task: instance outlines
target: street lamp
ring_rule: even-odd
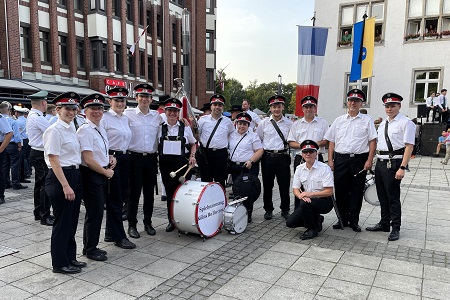
[[[278,78],[278,95],[281,95],[282,93],[282,86],[281,88],[282,82],[282,77],[279,73]]]

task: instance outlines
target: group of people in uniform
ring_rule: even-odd
[[[192,129],[188,120],[179,118],[182,103],[179,99],[167,97],[163,104],[163,112],[150,108],[154,88],[148,84],[139,84],[133,88],[138,107],[127,108],[128,89],[114,88],[107,91],[107,95],[96,93],[82,98],[74,92],[63,93],[53,100],[57,113],[51,125],[43,114],[47,110],[46,91],[29,96],[32,106],[26,124],[31,150],[30,159],[35,171],[34,210],[35,217],[52,225],[51,251],[53,272],[69,274],[78,273],[87,263],[77,261],[75,235],[82,200],[86,210],[83,233],[83,255],[92,260],[107,261],[107,252],[98,248],[104,209],[106,204],[106,219],[105,240],[125,249],[132,249],[137,246],[128,239],[123,225],[122,210],[124,201],[127,208],[128,236],[136,239],[140,237],[137,215],[140,198],[143,193],[143,225],[147,235],[155,235],[156,231],[152,225],[155,189],[159,171],[166,192],[168,221],[167,232],[175,230],[170,210],[180,174],[171,172],[188,165],[190,169],[198,165],[202,182],[219,182],[224,188],[227,178],[226,166],[234,179],[245,171],[257,176],[261,167],[265,216],[266,221],[273,218],[273,189],[276,177],[281,200],[280,209],[288,227],[307,227],[300,239],[315,238],[322,229],[323,216],[333,208],[332,198],[334,193],[342,221],[332,226],[337,229],[348,226],[357,232],[362,231],[358,225],[366,174],[372,167],[372,159],[377,155],[375,174],[376,187],[381,205],[381,218],[379,224],[365,228],[369,231],[390,231],[389,240],[398,240],[401,222],[400,185],[414,145],[415,125],[406,117],[399,113],[402,97],[393,93],[385,94],[382,99],[388,117],[381,123],[377,134],[371,117],[358,112],[367,96],[360,90],[354,89],[347,93],[348,112],[330,125],[316,114],[318,101],[314,96],[305,96],[300,103],[305,116],[294,123],[283,115],[286,99],[281,95],[274,95],[267,100],[271,115],[261,120],[250,108],[249,100],[243,100],[242,111],[230,118],[222,116],[226,98],[219,94],[212,95],[208,104],[201,109],[207,113],[198,120],[198,127]],[[7,129],[7,122],[0,117],[0,129],[3,139],[0,150],[5,149],[13,133]],[[291,151],[296,151],[292,189],[295,198],[294,212],[290,215]],[[248,222],[252,221],[253,201],[243,201],[248,213]],[[323,155],[328,145],[328,164],[323,162]],[[84,109],[85,119],[79,116],[80,108]],[[105,105],[108,100],[111,108],[105,112]],[[54,217],[50,215],[50,203],[53,208]]]

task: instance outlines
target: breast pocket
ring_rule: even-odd
[[[319,191],[323,189],[323,181],[321,180],[316,180],[312,183],[312,187],[314,191]]]
[[[364,138],[368,136],[367,129],[367,127],[365,123],[361,123],[357,124],[354,130],[354,134],[356,138]]]
[[[325,133],[321,128],[314,128],[314,140],[317,141],[323,140],[323,137]]]

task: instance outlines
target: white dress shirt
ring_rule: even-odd
[[[352,117],[348,114],[337,117],[328,130],[323,138],[329,141],[335,143],[335,152],[342,154],[360,154],[369,152],[369,141],[376,139],[377,133],[372,118],[364,114],[358,113],[358,116]]]
[[[81,164],[81,149],[74,126],[58,119],[57,122],[50,126],[43,134],[44,150],[44,157],[48,168],[52,168],[49,159],[49,154],[60,156],[59,157],[60,166],[64,167],[76,165],[77,166]]]
[[[428,97],[426,100],[426,107],[429,107],[434,106],[433,101],[434,103],[433,99],[436,97]]]
[[[29,139],[29,144],[31,147],[33,149],[41,151],[44,151],[43,138],[43,134],[50,125],[48,120],[44,117],[42,112],[36,109],[32,108],[29,113],[27,119],[26,129]]]
[[[190,127],[185,125],[184,130],[184,136],[186,140],[186,144],[188,145],[195,144],[196,140]],[[167,131],[167,136],[178,136],[179,127],[180,125],[180,121],[177,121],[175,125],[172,126],[169,124],[165,122],[165,124],[167,124],[167,128],[168,132]],[[162,127],[159,128],[158,139],[158,143],[162,135]],[[189,153],[190,149],[186,149],[184,153]]]
[[[153,110],[149,110],[148,114],[143,114],[140,110],[138,106],[134,108],[125,109],[124,113],[128,118],[131,131],[132,135],[129,147],[128,149],[131,151],[141,153],[157,153],[158,142],[157,137],[159,128],[163,121],[160,115],[157,111]]]
[[[229,136],[235,129],[231,120],[227,117],[222,116],[217,120],[212,117],[212,115],[207,115],[200,118],[198,122],[199,130],[200,141],[205,148],[213,130],[217,124],[218,120],[222,119],[219,125],[212,138],[208,148],[221,149],[228,147]]]
[[[246,133],[242,135],[239,134],[237,129],[231,133],[229,142],[229,146],[228,150],[230,159],[234,162],[245,162],[251,159],[253,155],[257,150],[262,149],[262,144],[260,139],[257,134],[250,130]],[[239,143],[241,139],[243,140]]]
[[[247,113],[251,116],[252,120],[252,121],[249,126],[250,129],[254,131],[254,130],[257,124],[258,125],[261,120],[261,119],[257,114],[250,110],[245,111],[245,113]]]
[[[388,135],[392,145],[394,151],[405,147],[406,144],[415,144],[415,138],[416,126],[410,119],[399,113],[393,120],[389,122],[388,129]],[[389,151],[386,141],[385,134],[385,126],[389,119],[384,119],[379,126],[378,130],[377,151]],[[381,155],[377,154],[377,158],[385,159],[389,158],[389,155]],[[396,155],[391,158],[402,158],[402,155]]]
[[[274,116],[269,116],[271,117],[264,118],[259,124],[256,130],[256,132],[261,139],[264,150],[284,150],[285,147],[283,141],[273,125],[270,120],[272,120]],[[293,122],[287,118],[283,116],[280,120],[276,122],[281,131],[286,141]]]
[[[305,140],[312,140],[318,142],[324,139],[324,136],[328,129],[329,125],[327,121],[320,117],[315,117],[312,121],[308,123],[304,118],[302,118],[293,123],[289,132],[287,140],[288,142],[293,141],[301,143]],[[320,147],[319,152],[321,153],[325,153],[325,147]],[[297,154],[301,153],[300,149],[295,149]]]
[[[307,168],[306,163],[301,164],[296,168],[292,184],[292,188],[296,188],[298,189],[303,185],[304,191],[309,192],[317,192],[321,191],[326,187],[333,187],[334,185],[333,174],[330,167],[326,164],[316,160],[310,170]]]
[[[81,151],[92,151],[94,160],[101,166],[104,167],[108,166],[109,162],[109,157],[108,153],[109,145],[106,132],[102,126],[97,126],[89,120],[86,120],[86,123],[79,127],[77,133],[77,137],[79,142],[81,146]],[[84,160],[80,165],[87,166]]]
[[[129,126],[129,122],[128,118],[124,115],[117,114],[114,110],[110,109],[109,111],[104,113],[103,117],[100,124],[106,131],[109,143],[109,149],[119,151],[125,151],[129,149],[129,147],[132,135],[131,130]]]
[[[441,109],[445,109],[449,107],[448,98],[442,94],[440,94],[437,98],[437,104]],[[445,106],[444,103],[444,98],[445,100]]]

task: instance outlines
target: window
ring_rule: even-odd
[[[173,65],[172,75],[173,79],[172,83],[173,81],[174,83],[174,79],[178,78],[177,65],[175,62]]]
[[[206,0],[206,13],[213,14],[214,14],[214,0]]]
[[[21,26],[22,52],[23,51],[21,54],[23,61],[31,61],[32,57],[31,42],[30,32],[30,28],[25,26]]]
[[[214,32],[212,31],[206,31],[206,52],[214,52]]]
[[[172,41],[174,46],[176,46],[177,42],[177,28],[176,23],[172,23]]]
[[[62,35],[58,36],[59,42],[59,46],[60,64],[63,65],[69,65],[67,41],[67,37],[65,36],[60,36]]]
[[[130,51],[127,51],[128,61],[128,72],[131,74],[135,74],[135,69],[134,58]]]
[[[144,17],[145,19],[144,13],[145,13],[143,0],[139,0],[138,3],[138,24],[143,26],[144,24]]]
[[[158,83],[162,84],[163,82],[163,67],[162,60],[160,57],[158,60],[158,71],[157,69],[158,75]]]
[[[84,0],[74,0],[74,9],[79,11],[83,11],[84,7]]]
[[[162,20],[162,16],[161,14],[157,14],[157,37],[161,39],[162,37],[162,25],[163,27]]]
[[[90,9],[92,10],[96,10],[97,8],[104,11],[105,9],[105,0],[90,0]]]
[[[92,69],[97,70],[103,70],[107,69],[107,43],[104,41],[97,40],[93,40],[92,43],[91,51],[91,55]]]
[[[63,6],[66,7],[67,5],[67,0],[57,0],[57,2],[59,6]]]
[[[185,0],[171,0],[169,1],[179,6],[184,7],[184,4]]]
[[[214,73],[214,69],[206,69],[206,90],[209,91],[215,91]]]
[[[413,79],[414,83],[414,90],[413,103],[415,104],[419,103],[423,103],[431,91],[435,91],[433,92],[440,91],[441,69],[435,69],[431,70],[415,70]]]
[[[120,17],[120,0],[112,0],[112,15],[118,17]]]
[[[84,69],[85,67],[85,55],[84,42],[81,40],[77,40],[76,43],[76,53],[77,67],[81,69]]]
[[[49,32],[44,31],[40,31],[39,33],[40,43],[40,54],[41,62],[46,63],[50,63],[50,37]]]
[[[366,103],[363,103],[363,107],[370,107],[370,78],[367,78],[359,80],[352,82],[349,81],[350,75],[349,73],[346,73],[346,81],[344,103],[344,107],[346,107],[347,99],[346,95],[349,90],[356,88],[362,90],[366,95],[367,100]]]
[[[353,24],[362,21],[365,12],[369,17],[375,17],[375,31],[374,36],[375,44],[383,42],[385,17],[384,10],[384,1],[368,1],[370,2],[357,3],[357,4],[341,6],[340,16],[339,35],[338,46],[343,47],[347,46],[351,46],[353,41],[352,32],[353,28]]]
[[[121,72],[123,71],[122,62],[122,49],[121,45],[113,45],[114,71],[117,72]]]
[[[126,0],[126,11],[127,21],[131,21],[133,20],[133,16],[132,1],[130,0]]]
[[[444,36],[450,35],[450,0],[409,0],[408,17],[408,24],[406,30],[405,40],[418,39],[422,36],[425,39],[437,39],[441,34]]]
[[[145,60],[146,54],[145,56],[145,51],[141,51],[139,52],[140,66],[140,75],[143,77],[145,77],[145,68],[146,70]]]
[[[153,81],[153,63],[152,56],[148,56],[147,63],[148,76],[147,80],[151,82]]]
[[[146,13],[146,19],[148,27],[147,31],[147,35],[150,36],[152,35],[153,21],[153,12],[151,10],[147,10]]]

